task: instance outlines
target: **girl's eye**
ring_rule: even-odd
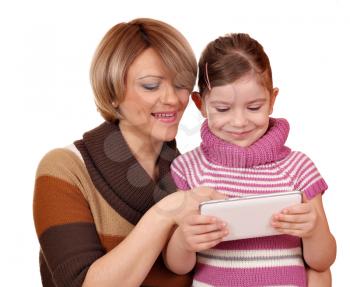
[[[229,108],[219,108],[217,107],[215,108],[217,112],[221,112],[221,113],[225,112],[229,110]]]
[[[257,107],[249,107],[247,108],[251,111],[257,111],[262,107],[259,106]]]
[[[150,91],[157,90],[159,88],[159,84],[158,83],[156,84],[143,84],[142,86],[145,90]]]

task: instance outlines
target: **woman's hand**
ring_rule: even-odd
[[[314,207],[310,202],[303,202],[303,203],[291,206],[282,210],[280,213],[274,215],[272,221],[272,226],[276,228],[280,233],[296,236],[303,238],[307,238],[313,235],[313,233],[317,225],[319,216],[316,209]]]
[[[206,216],[202,215],[195,213],[197,214],[191,214],[184,217],[177,230],[179,234],[179,238],[182,243],[183,247],[186,251],[193,252],[197,252],[211,248],[215,246],[223,240],[223,239],[229,232],[227,228],[227,224],[216,218],[211,216]]]
[[[178,191],[171,194],[167,196],[160,201],[155,205],[153,207],[155,211],[172,221],[173,224],[179,225],[184,222],[184,218],[189,215],[198,213],[200,203],[205,201],[214,200],[224,199],[227,197],[211,188],[205,187],[198,187],[191,190],[185,191]]]

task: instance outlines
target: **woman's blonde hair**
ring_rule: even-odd
[[[118,104],[124,100],[126,76],[128,69],[138,55],[148,48],[153,48],[161,58],[168,69],[173,78],[174,83],[185,88],[190,92],[192,91],[195,83],[197,72],[197,66],[195,56],[189,44],[183,35],[173,27],[163,22],[157,20],[144,18],[139,18],[127,23],[120,23],[111,28],[103,38],[96,51],[91,65],[90,76],[92,86],[95,97],[95,102],[99,111],[105,120],[113,122],[118,118],[115,106],[111,103]]]

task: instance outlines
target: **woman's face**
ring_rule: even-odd
[[[188,103],[189,97],[189,91],[183,88],[174,86],[173,79],[160,57],[152,48],[148,48],[137,57],[129,68],[127,73],[126,84],[126,92],[124,100],[118,105],[122,118],[120,121],[120,128],[131,132],[141,140],[150,140],[155,143],[173,140],[177,133],[179,122]]]

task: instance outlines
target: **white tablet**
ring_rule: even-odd
[[[214,216],[222,220],[228,224],[229,234],[225,237],[225,241],[275,235],[280,234],[276,229],[271,226],[271,222],[273,214],[278,213],[285,208],[302,202],[302,193],[299,191],[293,191],[291,192],[286,192],[249,196],[237,198],[230,198],[223,200],[217,200],[202,202],[199,207],[201,214]]]

